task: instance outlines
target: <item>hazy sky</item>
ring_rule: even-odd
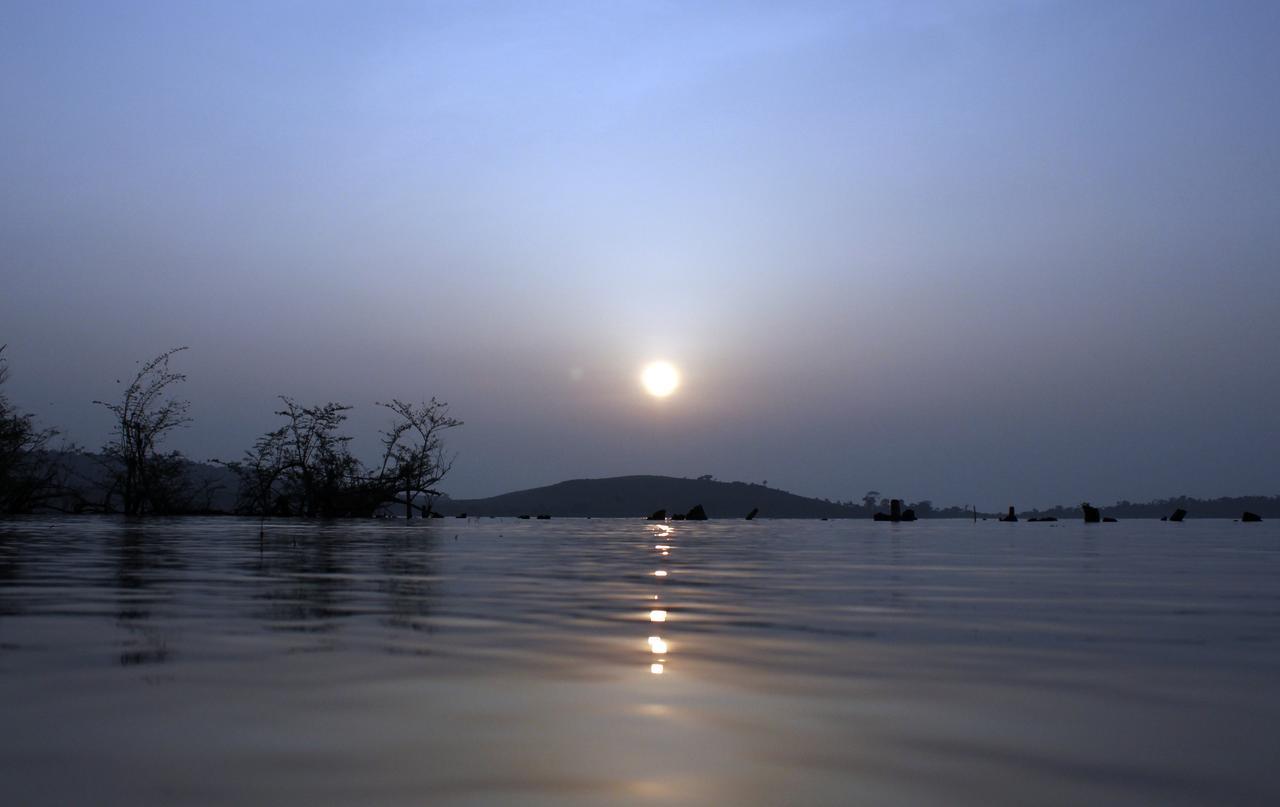
[[[441,396],[468,424],[452,436],[460,457],[447,489],[457,496],[485,495],[577,477],[653,473],[753,480],[820,497],[856,498],[866,491],[990,507],[1280,491],[1280,2],[605,3],[3,2],[0,9],[0,342],[9,342],[9,397],[92,448],[106,437],[107,417],[92,406],[141,360],[177,344],[196,423],[171,442],[196,458],[234,458],[274,422],[274,395],[358,405],[351,430],[366,455],[382,419],[373,401]],[[642,363],[661,356],[681,367],[685,385],[667,401],[649,400],[635,382]]]

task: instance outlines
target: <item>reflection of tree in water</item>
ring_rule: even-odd
[[[148,622],[153,618],[153,608],[172,599],[172,593],[168,586],[170,574],[184,568],[175,543],[163,523],[148,526],[137,522],[126,522],[121,525],[114,551],[114,586],[117,593],[116,622],[128,635],[123,644],[124,648],[119,657],[119,664],[127,666],[165,663],[171,658],[168,642],[162,630]]]
[[[432,628],[425,620],[433,609],[434,601],[431,578],[433,572],[431,562],[435,553],[437,537],[434,532],[423,529],[411,529],[399,534],[393,533],[383,537],[379,564],[382,575],[380,587],[386,596],[387,611],[381,623],[393,628],[429,632]]]
[[[254,617],[266,621],[271,630],[328,633],[337,629],[336,620],[352,615],[345,554],[352,550],[345,534],[321,527],[306,530],[297,536],[269,538],[258,569],[268,582],[268,589],[257,597],[266,604],[256,611]]]
[[[16,615],[22,613],[22,609],[16,597],[10,591],[18,585],[21,575],[21,566],[19,556],[20,539],[16,531],[0,528],[0,617]]]
[[[274,536],[270,528],[260,557],[241,567],[267,584],[255,598],[261,604],[253,614],[271,630],[311,633],[335,633],[345,619],[360,615],[377,614],[380,625],[415,632],[429,629],[423,620],[432,610],[432,560],[437,536],[426,528],[386,529],[381,525],[375,530],[336,525],[294,525],[287,530],[277,529]],[[309,649],[332,649],[328,646]]]

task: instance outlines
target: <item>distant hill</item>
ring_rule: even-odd
[[[744,518],[753,508],[759,508],[759,518],[867,518],[871,514],[863,508],[805,497],[757,484],[659,476],[625,476],[599,479],[578,479],[482,499],[438,499],[434,508],[445,515],[510,516],[546,514],[565,517],[643,517],[658,509],[665,509],[670,513],[684,513],[701,503],[710,518]]]
[[[64,470],[59,479],[67,492],[52,502],[53,508],[65,512],[99,512],[110,509],[106,506],[109,497],[110,477],[108,462],[103,456],[90,452],[57,451],[46,454]],[[184,460],[182,466],[187,492],[183,513],[230,513],[235,509],[239,480],[235,473],[221,465]]]

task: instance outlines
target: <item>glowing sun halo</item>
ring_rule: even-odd
[[[641,382],[645,390],[649,395],[659,398],[665,398],[672,394],[679,386],[680,378],[678,371],[672,364],[664,361],[655,361],[645,366],[641,374]]]

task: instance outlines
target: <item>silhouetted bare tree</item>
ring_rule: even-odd
[[[48,451],[48,444],[58,434],[54,429],[36,427],[33,415],[18,413],[1,391],[0,393],[0,512],[7,513],[29,512],[41,505],[47,504],[60,494],[60,466]],[[0,345],[0,387],[6,382],[9,376],[9,370],[4,352],[8,345]]]
[[[185,379],[186,375],[169,369],[169,360],[173,355],[188,348],[179,347],[167,351],[145,363],[125,389],[119,402],[93,401],[109,410],[114,417],[113,440],[104,446],[103,453],[112,466],[114,478],[107,495],[107,506],[116,493],[121,497],[123,510],[126,515],[169,511],[182,483],[182,457],[175,453],[161,455],[156,448],[172,430],[190,423],[188,401],[169,397],[171,387]]]
[[[432,501],[438,494],[435,488],[451,470],[455,457],[445,451],[442,437],[443,431],[463,425],[462,421],[450,415],[448,404],[433,397],[428,401],[416,405],[395,399],[378,405],[388,409],[397,416],[389,429],[383,432],[384,453],[378,479],[391,484],[395,495],[403,495],[406,519],[413,517],[413,498],[416,492],[422,492],[426,500],[421,512],[424,517],[429,515]]]
[[[367,499],[377,498],[365,490],[367,483],[359,463],[348,451],[349,437],[338,433],[351,407],[333,402],[312,406],[303,406],[287,396],[280,396],[285,406],[276,413],[286,419],[284,425],[260,438],[242,461],[227,464],[240,475],[242,484],[242,509],[265,514],[315,516],[368,515],[378,503],[368,504]]]

